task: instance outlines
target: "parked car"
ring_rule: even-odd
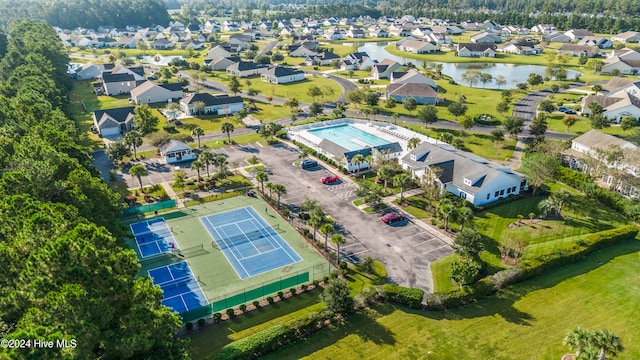
[[[323,77],[328,78],[330,78],[330,75],[326,74],[323,74]]]
[[[570,115],[576,115],[577,113],[576,111],[572,110],[568,110],[564,112],[565,114]]]
[[[561,112],[566,113],[568,111],[573,111],[569,108],[564,106],[560,106],[559,108],[558,106],[558,111]]]
[[[391,212],[384,214],[381,218],[381,220],[385,223],[389,224],[400,221],[404,220],[404,216],[400,213]]]
[[[339,177],[335,175],[332,176],[324,177],[321,178],[321,182],[324,184],[328,184],[333,183],[339,181]]]
[[[302,169],[317,167],[318,165],[317,161],[308,159],[305,159],[301,161],[300,165]]]

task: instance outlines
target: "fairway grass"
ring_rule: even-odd
[[[621,337],[625,349],[617,359],[640,359],[640,324],[637,320],[640,307],[636,297],[640,289],[640,241],[632,240],[611,248],[594,253],[577,262],[509,288],[495,295],[461,308],[442,312],[415,311],[387,304],[351,316],[340,325],[324,329],[303,340],[268,355],[264,359],[515,359],[559,359],[569,350],[561,343],[567,331],[579,326],[592,330],[606,328]]]

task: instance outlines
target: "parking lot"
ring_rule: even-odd
[[[298,161],[298,150],[282,145],[275,147],[262,148],[258,156],[272,173],[269,177],[269,181],[284,184],[288,192],[280,198],[283,203],[292,204],[293,210],[307,199],[314,199],[320,202],[328,214],[336,220],[338,230],[346,236],[347,242],[341,248],[341,256],[352,262],[358,262],[368,255],[372,255],[386,265],[390,281],[401,285],[417,287],[430,291],[434,290],[430,270],[430,262],[452,253],[452,249],[448,244],[434,236],[429,230],[419,226],[410,218],[388,225],[380,220],[382,213],[368,214],[357,209],[350,203],[356,198],[355,191],[358,187],[345,176],[321,166],[310,169],[303,169],[293,164]],[[341,181],[326,185],[321,183],[320,178],[339,174]],[[321,234],[318,239],[323,239]]]

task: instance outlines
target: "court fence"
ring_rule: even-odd
[[[201,318],[205,318],[209,317],[215,312],[219,312],[243,304],[247,305],[256,300],[260,300],[265,299],[269,296],[274,296],[280,291],[288,290],[293,287],[316,280],[320,280],[325,276],[329,276],[331,271],[331,264],[327,262],[308,268],[297,271],[292,275],[282,276],[277,280],[270,282],[265,282],[257,286],[250,288],[246,288],[239,291],[208,299],[209,304],[197,309],[185,312],[180,314],[184,322],[194,322]]]
[[[157,211],[174,208],[176,207],[176,200],[170,199],[171,200],[166,200],[148,204],[145,204],[133,207],[128,208],[122,211],[121,217],[127,217],[136,215],[140,214],[140,215]]]

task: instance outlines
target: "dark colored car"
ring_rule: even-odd
[[[308,159],[305,159],[301,161],[300,165],[302,169],[317,167],[318,165],[317,161]]]
[[[400,213],[398,213],[390,212],[385,214],[380,218],[383,222],[388,224],[404,220],[404,216]]]
[[[333,176],[323,177],[321,178],[321,182],[324,184],[328,184],[333,183],[339,181],[339,177],[335,175]]]

